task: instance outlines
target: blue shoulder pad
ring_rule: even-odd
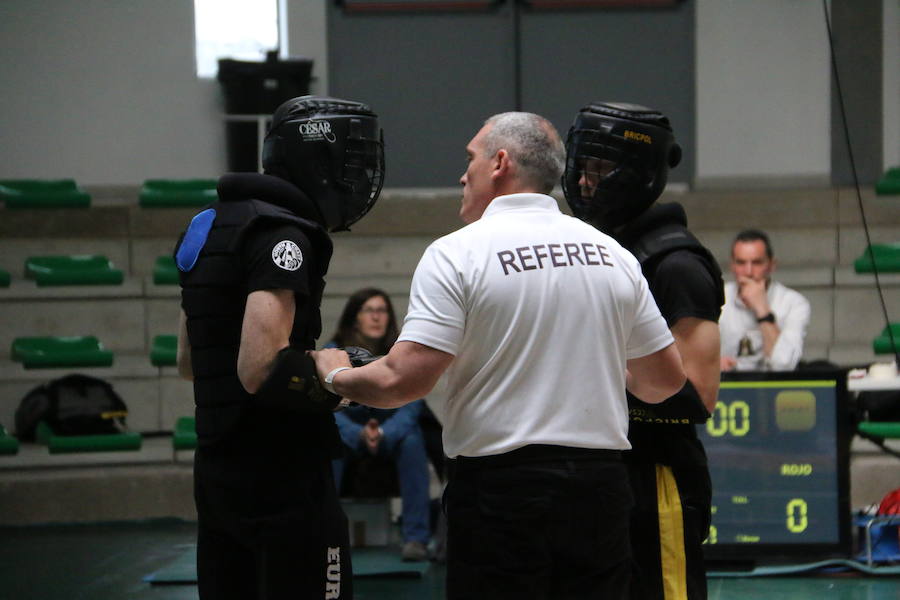
[[[195,264],[200,253],[207,240],[208,235],[216,216],[216,211],[210,208],[203,211],[194,216],[176,253],[176,263],[180,271],[187,272],[191,270]]]

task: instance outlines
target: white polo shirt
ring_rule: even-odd
[[[479,220],[432,243],[421,258],[412,281],[409,309],[398,341],[414,341],[456,356],[446,375],[446,398],[435,408],[444,425],[443,446],[448,456],[483,456],[504,453],[529,444],[548,444],[586,448],[628,449],[625,386],[626,360],[652,354],[674,341],[650,293],[637,260],[610,237],[577,219],[561,214],[554,198],[539,194],[514,194],[495,198]]]

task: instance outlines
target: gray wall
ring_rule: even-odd
[[[149,177],[210,177],[224,170],[223,128],[216,81],[198,81],[195,75],[194,54],[193,3],[183,0],[158,0],[151,2],[96,0],[38,0],[0,2],[0,37],[3,41],[3,59],[0,63],[0,154],[0,177],[73,177],[83,184],[138,183]]]
[[[831,173],[832,111],[828,57],[820,2],[772,0],[688,0],[672,12],[651,10],[636,17],[644,29],[630,31],[616,24],[632,27],[627,11],[612,11],[595,27],[571,14],[523,15],[523,67],[533,74],[523,80],[522,107],[546,114],[564,131],[579,103],[595,98],[629,95],[671,113],[681,140],[693,138],[695,168],[685,164],[674,172],[676,178],[724,182],[829,181]],[[194,77],[193,10],[189,0],[81,0],[3,0],[0,5],[3,59],[0,63],[0,177],[73,177],[84,184],[136,184],[150,177],[211,177],[225,170],[224,130],[219,83]],[[388,185],[456,186],[464,163],[462,149],[476,123],[492,112],[508,109],[515,100],[510,8],[475,24],[463,15],[417,18],[418,29],[382,27],[364,53],[327,40],[326,10],[334,10],[332,0],[288,0],[289,54],[315,58],[314,92],[358,89],[366,95],[395,95],[398,81],[417,82],[382,110],[388,135]],[[868,98],[881,93],[881,109],[864,124],[879,131],[883,164],[872,163],[874,171],[900,162],[900,0],[882,0],[883,16],[873,15],[879,0],[866,0],[867,14],[882,19],[882,64],[880,90],[859,88]],[[673,21],[682,38],[650,35],[657,19]],[[408,131],[412,140],[429,139],[435,153],[423,153],[420,141],[400,143],[394,133]],[[394,177],[400,164],[413,173],[406,184]],[[634,74],[633,87],[624,90],[619,83]],[[667,82],[658,89],[641,87],[653,81]],[[649,38],[653,53],[639,50]],[[562,30],[553,23],[573,18]],[[590,67],[575,63],[582,54]]]
[[[671,9],[530,11],[508,1],[492,11],[436,14],[348,14],[338,7],[328,4],[330,93],[370,102],[382,119],[386,137],[388,165],[386,180],[388,186],[456,185],[465,166],[463,149],[485,118],[497,112],[521,109],[547,116],[564,134],[578,109],[592,100],[614,100],[644,103],[667,113],[683,146],[688,149],[684,163],[672,175],[672,181],[689,181],[693,176],[694,144],[694,85],[693,2],[685,2]]]
[[[882,175],[882,116],[882,19],[883,7],[882,0],[831,0],[833,45],[840,86],[834,81],[831,125],[833,133],[832,156],[832,180],[838,185],[848,185],[854,182],[853,166],[860,183],[874,183]]]
[[[320,94],[325,94],[329,88],[328,73],[326,11],[326,1],[292,0],[283,0],[286,9],[287,51],[287,56],[312,58],[314,63],[313,78],[310,88],[311,93]]]
[[[827,184],[830,171],[830,71],[823,11],[819,1],[787,2],[780,0],[726,1],[720,0],[697,0],[697,183],[701,185],[731,184],[735,182],[814,182]]]
[[[900,0],[884,0],[883,26],[882,30],[883,44],[882,60],[883,66],[883,101],[884,119],[883,152],[884,166],[900,166]]]
[[[0,66],[0,178],[43,178],[72,177],[82,184],[138,184],[150,177],[184,178],[216,176],[226,170],[226,161],[221,87],[216,80],[198,80],[195,74],[193,2],[186,0],[80,0],[3,0],[0,4],[0,37],[4,46]],[[315,61],[313,91],[326,91],[324,3],[290,0],[287,4],[290,55],[312,57]]]
[[[685,150],[682,162],[669,176],[671,182],[690,182],[694,177],[696,152],[695,133],[695,2],[688,1],[669,9],[525,12],[522,17],[523,108],[546,116],[565,134],[579,108],[594,100],[626,101],[645,105],[662,111],[671,121],[676,138]]]

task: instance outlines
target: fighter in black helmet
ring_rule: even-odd
[[[704,422],[714,407],[719,387],[719,335],[717,323],[724,299],[721,272],[711,253],[688,231],[685,211],[679,203],[654,204],[666,185],[668,170],[680,163],[681,149],[675,142],[669,120],[659,112],[639,105],[596,101],[578,112],[566,140],[567,159],[563,182],[566,198],[575,215],[614,237],[638,258],[652,293],[676,341],[689,380],[681,391],[661,404],[647,405],[629,394],[629,439],[633,449],[625,455],[636,503],[631,520],[631,536],[635,567],[630,596],[634,599],[706,599],[706,583],[701,544],[709,533],[711,488],[705,453],[695,431],[695,424]]]
[[[370,209],[380,193],[384,170],[382,138],[376,115],[363,103],[307,95],[286,102],[276,110],[263,147],[263,173],[231,173],[218,181],[218,199],[194,217],[174,250],[182,287],[182,309],[178,359],[179,372],[194,382],[198,447],[195,456],[195,498],[198,515],[198,580],[201,599],[352,598],[352,578],[346,518],[338,502],[330,463],[342,447],[331,411],[340,407],[340,398],[323,390],[307,352],[321,332],[320,305],[332,247],[328,232],[346,229]]]

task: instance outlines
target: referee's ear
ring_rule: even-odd
[[[492,169],[491,174],[491,178],[496,182],[503,178],[509,177],[512,171],[512,164],[509,154],[506,150],[501,148],[495,155],[492,160],[491,165]]]

